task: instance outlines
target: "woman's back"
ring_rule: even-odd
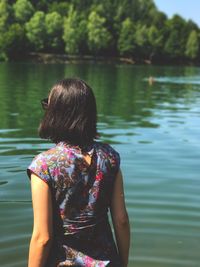
[[[31,185],[34,221],[32,237],[30,243],[28,267],[53,267],[66,266],[105,267],[109,262],[109,267],[127,267],[130,235],[128,216],[125,205],[122,174],[119,168],[120,162],[120,156],[110,145],[94,141],[98,137],[96,100],[92,89],[87,83],[78,78],[69,78],[58,81],[52,88],[47,98],[41,101],[45,113],[38,130],[40,137],[51,141],[56,144],[53,148],[39,154],[33,161],[28,169],[28,174],[31,179]],[[114,228],[118,251],[116,247],[108,220],[107,212],[110,207],[112,220]]]
[[[109,261],[111,266],[120,266],[120,261],[108,221],[107,212],[111,204],[111,200],[112,192],[116,175],[119,169],[120,159],[118,152],[113,149],[110,145],[95,141],[87,147],[83,154],[79,147],[62,142],[60,142],[52,148],[46,151],[41,153],[36,157],[28,168],[28,174],[34,173],[48,184],[51,188],[54,211],[54,243],[46,267],[55,266],[60,263],[67,264],[66,260],[73,262],[77,265],[84,266],[103,266],[107,264],[101,261]],[[87,161],[88,155],[91,155],[91,162]],[[94,262],[94,259],[103,260]]]

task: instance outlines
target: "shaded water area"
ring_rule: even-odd
[[[176,267],[180,266],[199,267],[200,257],[200,174],[200,144],[199,140],[200,126],[200,68],[186,67],[167,67],[91,64],[57,65],[53,64],[13,63],[1,63],[0,68],[0,215],[0,261],[2,267],[25,267],[27,263],[28,248],[32,229],[32,212],[30,184],[26,174],[26,168],[36,154],[53,145],[37,137],[37,128],[43,114],[40,104],[40,99],[46,97],[51,86],[56,81],[64,77],[78,76],[87,81],[93,89],[97,98],[98,116],[98,129],[101,135],[101,140],[111,144],[121,154],[121,168],[123,172],[127,206],[131,223],[132,241],[129,267]],[[154,76],[155,82],[150,87],[148,83],[148,76]]]

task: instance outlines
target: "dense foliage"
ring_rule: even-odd
[[[154,62],[168,62],[186,61],[197,62],[200,58],[200,30],[196,24],[191,20],[187,21],[178,15],[174,15],[172,18],[168,19],[166,15],[159,11],[152,0],[103,0],[99,1],[95,0],[59,0],[55,1],[51,0],[0,0],[0,60],[19,59],[30,52],[66,53],[69,55],[88,55],[119,56],[131,58],[136,61],[147,60]]]

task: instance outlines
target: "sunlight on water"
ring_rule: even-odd
[[[164,83],[177,84],[181,84],[186,85],[184,84],[188,85],[186,84],[199,85],[200,83],[200,76],[195,76],[187,77],[181,76],[183,77],[179,76],[175,76],[173,77],[153,77],[154,81],[155,82]],[[150,78],[144,78],[144,81],[148,82],[148,79]]]

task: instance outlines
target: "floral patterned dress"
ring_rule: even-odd
[[[52,195],[53,217],[53,244],[45,267],[73,266],[100,267],[121,267],[121,262],[113,237],[108,218],[108,211],[110,206],[113,187],[116,175],[119,169],[120,163],[120,157],[118,152],[109,145],[101,142],[94,141],[91,145],[86,148],[86,152],[91,155],[91,165],[86,162],[84,155],[79,147],[68,144],[69,143],[60,142],[50,149],[41,153],[34,158],[27,170],[28,176],[34,173],[50,186]]]

